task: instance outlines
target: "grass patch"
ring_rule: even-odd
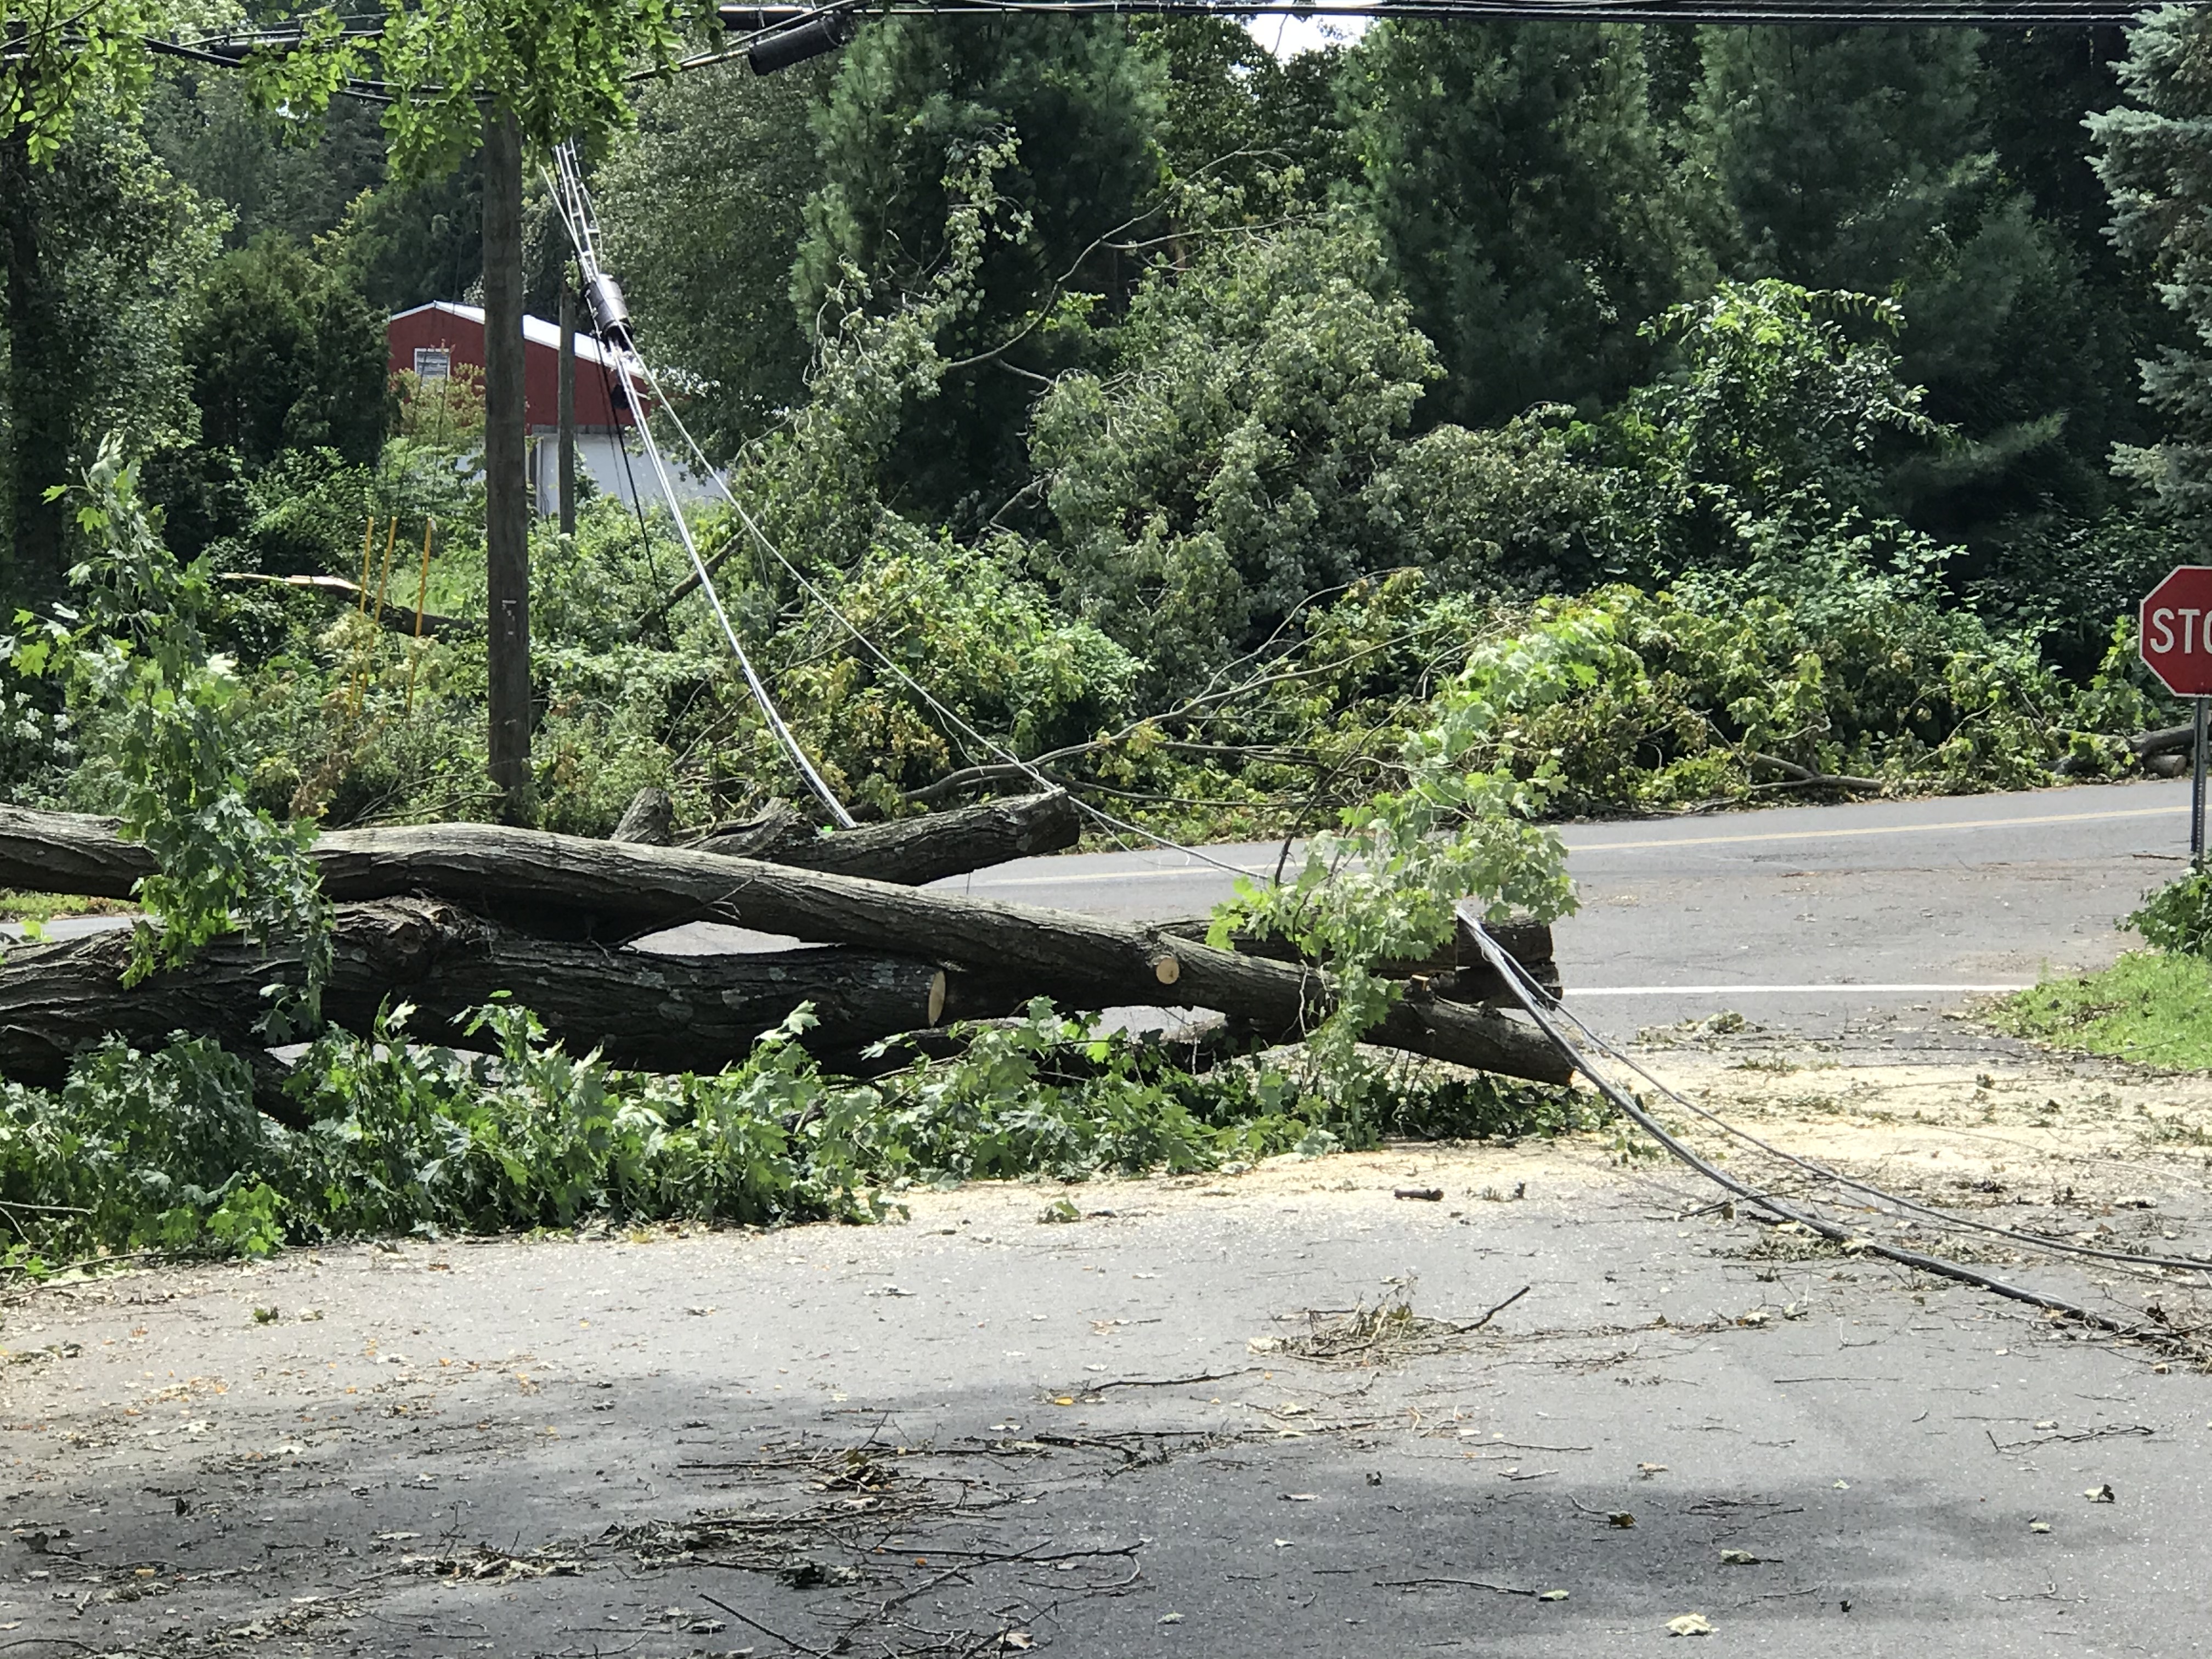
[[[1988,1016],[1990,1024],[2013,1035],[2170,1070],[2212,1071],[2212,963],[2197,956],[2159,951],[2130,952],[2103,972],[2075,978],[2045,981],[2030,990],[2015,994],[1997,1003]]]

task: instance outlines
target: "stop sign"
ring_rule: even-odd
[[[2212,567],[2185,566],[2174,569],[2141,602],[2138,650],[2146,665],[2176,696],[2212,696]]]

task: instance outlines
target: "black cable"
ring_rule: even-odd
[[[622,405],[617,405],[611,374],[606,359],[607,346],[594,333],[592,337],[600,350],[596,363],[606,393],[611,411],[615,416],[613,431],[641,534],[641,546],[655,592],[665,591],[652,550],[649,527],[619,417]]]
[[[1677,1159],[1730,1194],[1835,1243],[2068,1317],[2108,1334],[2160,1345],[2178,1346],[2182,1334],[2120,1322],[2069,1299],[2001,1279],[1963,1264],[1867,1239],[1821,1215],[1800,1208],[1725,1171],[1694,1152],[1659,1123],[1634,1097],[1594,1066],[1553,1020],[1546,1006],[1554,1001],[1479,923],[1472,930],[1484,957],[1559,1053],[1576,1070],[1589,1079],[1616,1109]],[[2054,1243],[2042,1248],[2063,1249]]]

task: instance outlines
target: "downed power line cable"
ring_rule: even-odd
[[[1590,1080],[1610,1103],[1676,1159],[1736,1197],[1857,1254],[1872,1255],[2033,1306],[2110,1334],[2154,1344],[2175,1345],[2179,1334],[2122,1322],[2070,1299],[2002,1279],[1965,1264],[1888,1244],[1857,1234],[1824,1216],[1800,1207],[1723,1170],[1668,1131],[1632,1094],[1596,1067],[1565,1032],[1546,1006],[1553,1000],[1480,923],[1472,930],[1485,959],[1563,1058]]]

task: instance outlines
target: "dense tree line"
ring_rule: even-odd
[[[1381,23],[1356,42],[1281,62],[1225,21],[1021,17],[871,20],[842,53],[766,80],[731,62],[654,82],[588,156],[614,265],[696,430],[812,590],[763,556],[732,565],[737,605],[836,772],[886,810],[971,757],[913,691],[811,610],[826,584],[953,707],[1033,753],[1083,750],[1199,696],[1257,652],[1335,650],[1393,665],[1337,691],[1370,713],[1433,694],[1438,664],[1540,604],[1590,596],[1593,617],[1643,615],[1608,592],[1766,596],[1792,612],[1883,616],[1937,653],[1984,650],[2088,687],[2108,722],[2143,712],[2098,676],[2134,584],[2197,533],[2207,459],[2202,25],[2178,9],[2133,33]],[[438,515],[440,603],[465,615],[483,570],[466,459],[471,415],[386,383],[382,319],[409,304],[473,296],[481,267],[483,173],[458,129],[399,146],[365,105],[273,111],[234,75],[173,64],[81,99],[79,118],[39,142],[20,120],[0,150],[8,278],[0,574],[12,604],[58,594],[75,533],[52,489],[118,433],[178,553],[246,574],[352,571],[366,516]],[[603,512],[578,541],[541,547],[544,763],[581,828],[658,766],[738,781],[770,767],[735,707],[701,695],[714,653],[654,608],[670,553],[651,526]],[[270,673],[265,799],[307,813],[472,810],[459,731],[331,737],[325,697],[337,647],[271,612],[238,623],[246,659]],[[1311,757],[1332,709],[1312,699],[1172,743]],[[527,273],[532,309],[552,311],[563,245],[533,185]],[[1861,736],[1940,751],[1948,727],[1899,690]],[[1220,775],[1165,785],[1116,738],[1116,787],[1214,799]],[[1769,678],[1805,675],[1806,634],[1795,620],[1756,648]],[[1638,775],[1670,775],[1709,738],[1645,735]],[[482,687],[464,652],[449,683],[463,704]],[[1731,707],[1717,679],[1684,706]]]

